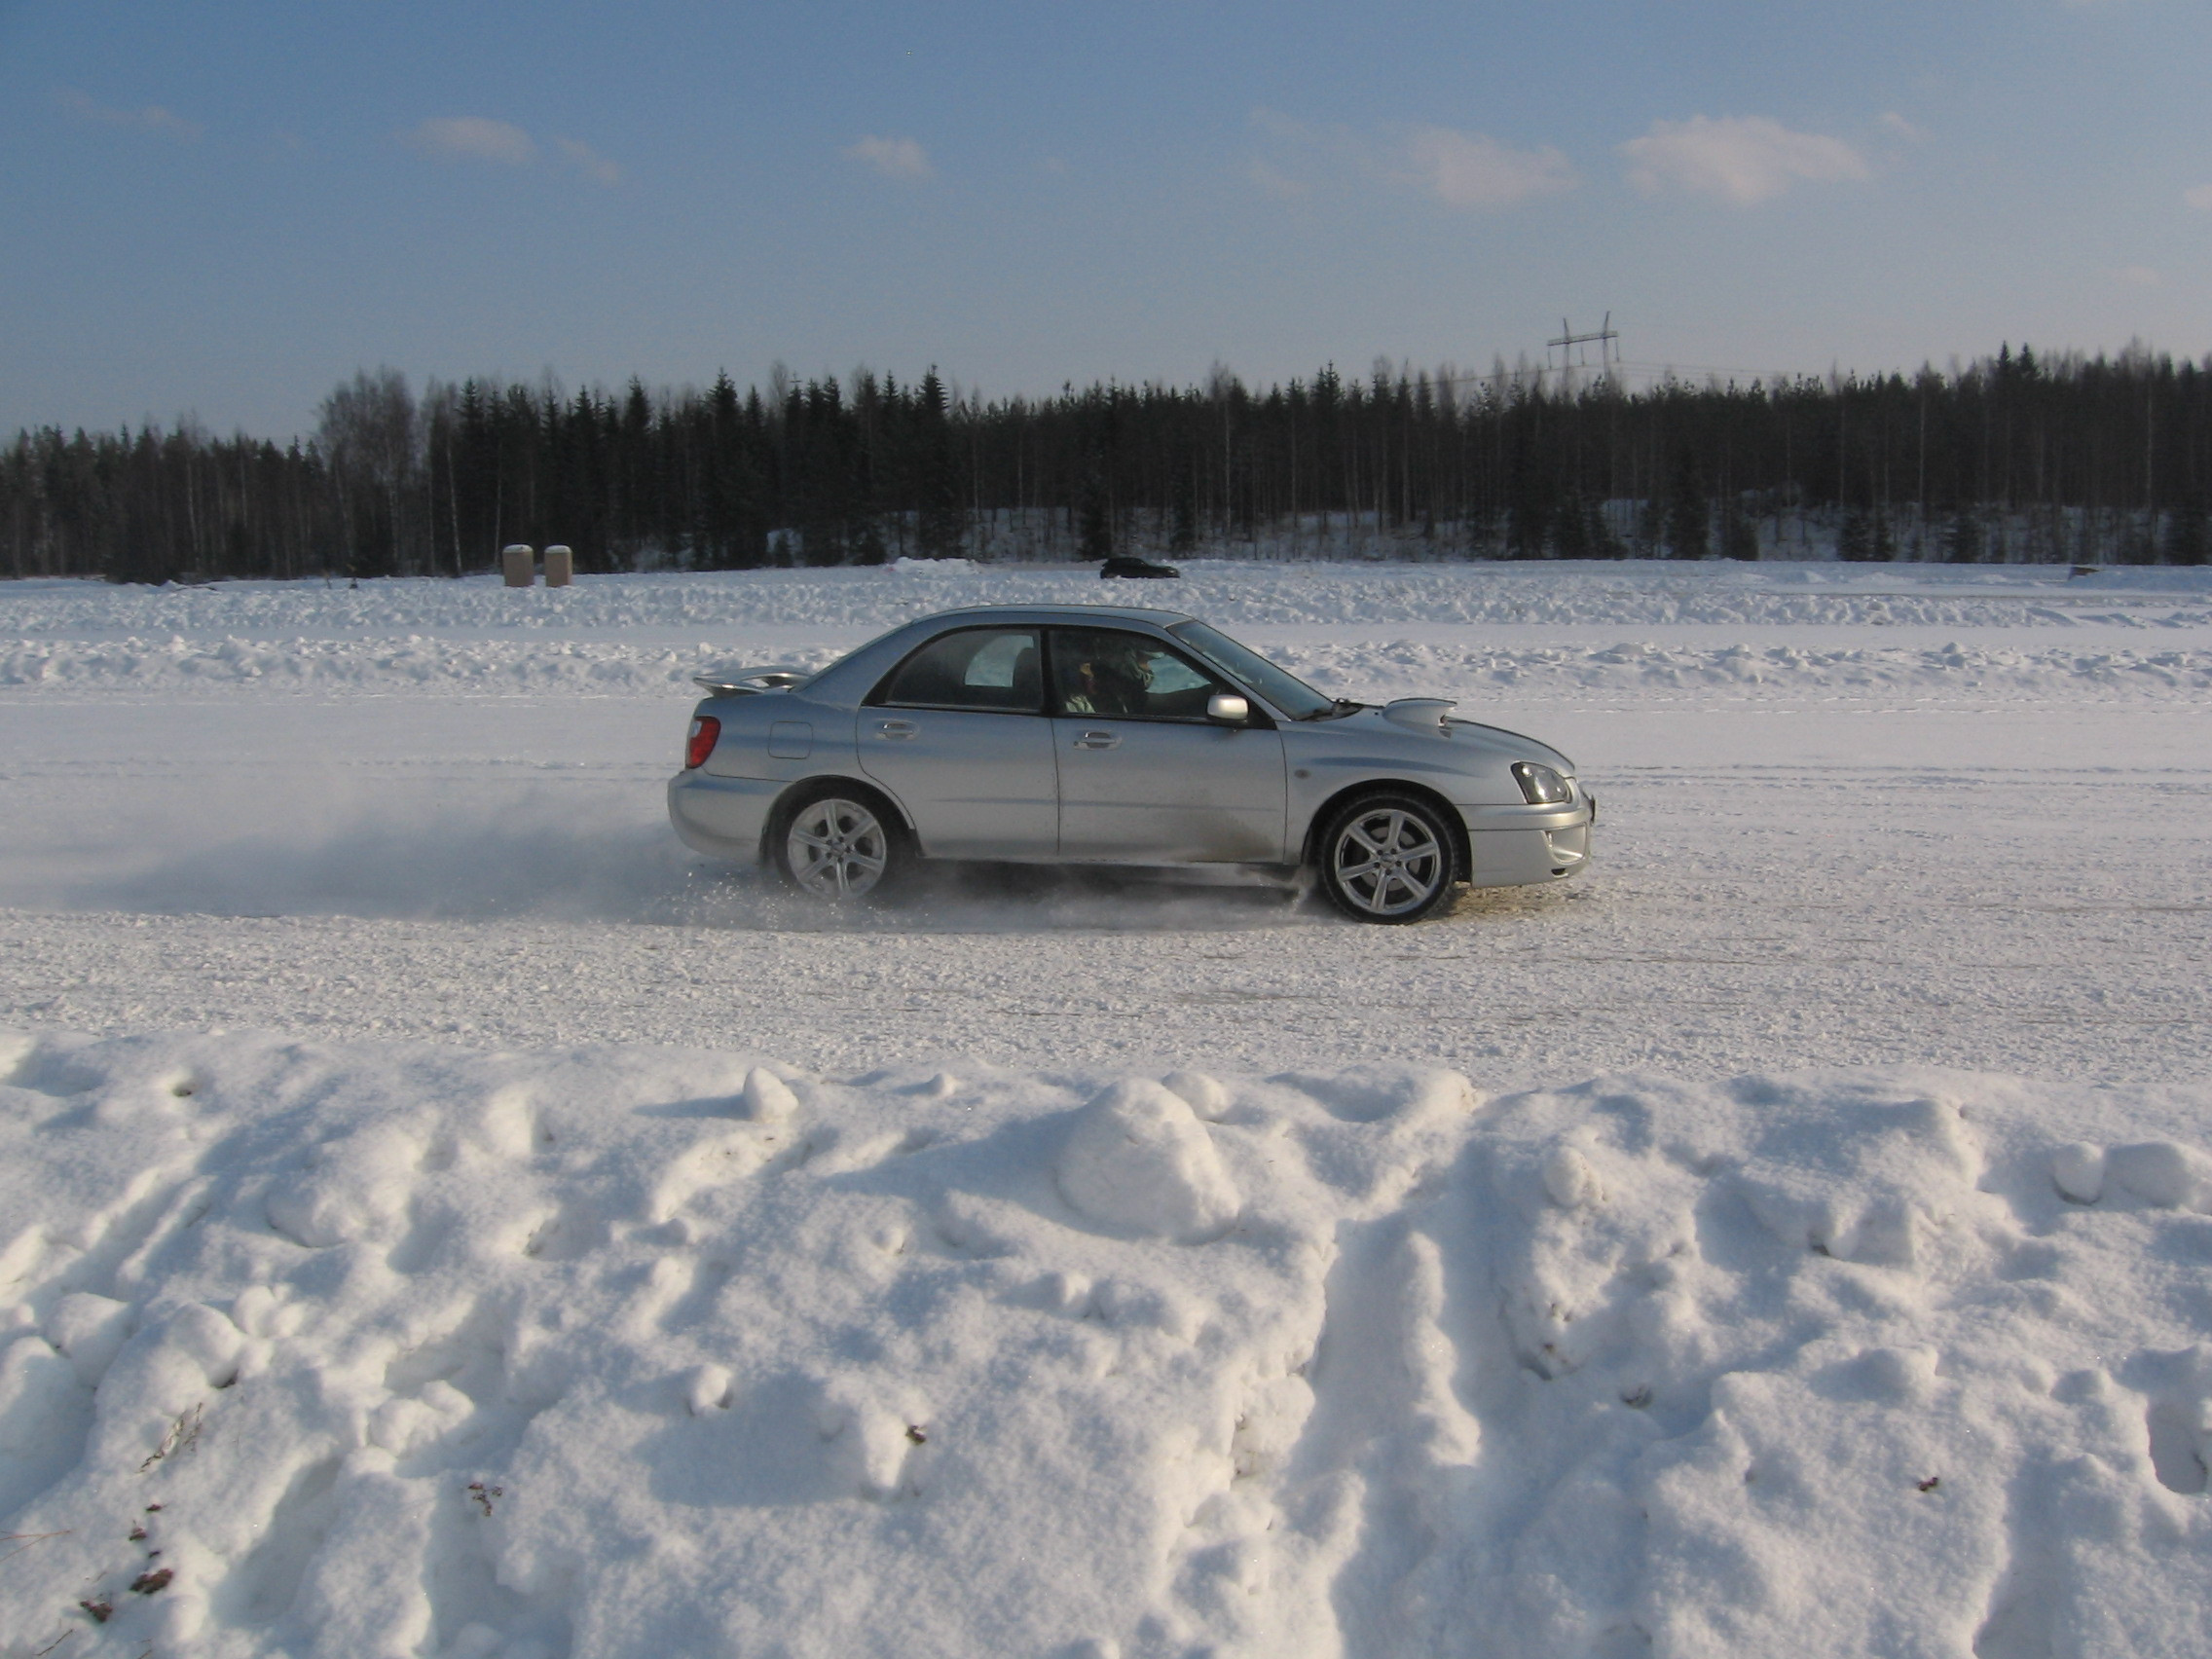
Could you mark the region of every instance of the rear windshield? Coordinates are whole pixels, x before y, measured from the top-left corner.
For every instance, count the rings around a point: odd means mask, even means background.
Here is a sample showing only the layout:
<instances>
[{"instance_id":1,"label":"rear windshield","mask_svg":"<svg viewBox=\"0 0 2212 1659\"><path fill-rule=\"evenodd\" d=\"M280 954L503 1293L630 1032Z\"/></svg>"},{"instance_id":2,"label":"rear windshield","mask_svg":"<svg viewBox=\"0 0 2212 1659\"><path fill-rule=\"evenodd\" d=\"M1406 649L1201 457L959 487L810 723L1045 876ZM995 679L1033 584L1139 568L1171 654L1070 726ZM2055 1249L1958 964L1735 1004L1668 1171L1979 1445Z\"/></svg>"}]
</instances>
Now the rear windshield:
<instances>
[{"instance_id":1,"label":"rear windshield","mask_svg":"<svg viewBox=\"0 0 2212 1659\"><path fill-rule=\"evenodd\" d=\"M1202 622L1185 621L1170 625L1168 632L1206 660L1262 696L1294 720L1311 719L1333 711L1335 703L1264 657Z\"/></svg>"}]
</instances>

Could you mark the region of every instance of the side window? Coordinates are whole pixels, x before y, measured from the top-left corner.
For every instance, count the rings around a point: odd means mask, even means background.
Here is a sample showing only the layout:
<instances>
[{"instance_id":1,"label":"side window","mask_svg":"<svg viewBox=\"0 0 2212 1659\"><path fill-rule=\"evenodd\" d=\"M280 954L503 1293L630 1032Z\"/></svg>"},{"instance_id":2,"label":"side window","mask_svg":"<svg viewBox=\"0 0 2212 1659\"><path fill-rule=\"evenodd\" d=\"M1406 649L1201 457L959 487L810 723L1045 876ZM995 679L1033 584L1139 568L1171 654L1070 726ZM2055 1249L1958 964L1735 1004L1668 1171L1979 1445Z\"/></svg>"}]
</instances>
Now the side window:
<instances>
[{"instance_id":1,"label":"side window","mask_svg":"<svg viewBox=\"0 0 2212 1659\"><path fill-rule=\"evenodd\" d=\"M870 702L885 706L984 710L996 712L1040 713L1042 706L1042 679L1039 666L1038 636L1034 630L968 629L941 636L910 654L886 680Z\"/></svg>"},{"instance_id":2,"label":"side window","mask_svg":"<svg viewBox=\"0 0 2212 1659\"><path fill-rule=\"evenodd\" d=\"M1223 683L1163 644L1149 637L1115 630L1066 629L1054 631L1052 657L1056 711L1065 714L1168 720L1203 721L1208 699L1224 687Z\"/></svg>"}]
</instances>

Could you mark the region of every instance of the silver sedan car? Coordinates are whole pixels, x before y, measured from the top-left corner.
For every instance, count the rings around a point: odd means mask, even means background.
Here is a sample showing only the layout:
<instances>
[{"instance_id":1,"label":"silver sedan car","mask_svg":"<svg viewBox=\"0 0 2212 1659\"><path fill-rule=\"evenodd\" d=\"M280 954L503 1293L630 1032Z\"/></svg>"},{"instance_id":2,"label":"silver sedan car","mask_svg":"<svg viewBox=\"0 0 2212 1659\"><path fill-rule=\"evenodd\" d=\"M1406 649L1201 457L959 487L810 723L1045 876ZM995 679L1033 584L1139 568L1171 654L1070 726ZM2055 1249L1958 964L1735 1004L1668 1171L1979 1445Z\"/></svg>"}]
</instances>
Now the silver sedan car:
<instances>
[{"instance_id":1,"label":"silver sedan car","mask_svg":"<svg viewBox=\"0 0 2212 1659\"><path fill-rule=\"evenodd\" d=\"M1161 609L1035 605L957 609L905 624L818 672L771 667L698 677L709 695L695 707L682 769L667 787L671 821L686 845L714 857L769 862L797 892L838 903L881 894L919 859L1309 868L1335 905L1358 921L1407 923L1434 914L1459 883L1495 887L1564 880L1586 864L1596 809L1562 754L1530 738L1452 717L1450 701L1408 698L1378 707L1325 696L1202 621Z\"/></svg>"}]
</instances>

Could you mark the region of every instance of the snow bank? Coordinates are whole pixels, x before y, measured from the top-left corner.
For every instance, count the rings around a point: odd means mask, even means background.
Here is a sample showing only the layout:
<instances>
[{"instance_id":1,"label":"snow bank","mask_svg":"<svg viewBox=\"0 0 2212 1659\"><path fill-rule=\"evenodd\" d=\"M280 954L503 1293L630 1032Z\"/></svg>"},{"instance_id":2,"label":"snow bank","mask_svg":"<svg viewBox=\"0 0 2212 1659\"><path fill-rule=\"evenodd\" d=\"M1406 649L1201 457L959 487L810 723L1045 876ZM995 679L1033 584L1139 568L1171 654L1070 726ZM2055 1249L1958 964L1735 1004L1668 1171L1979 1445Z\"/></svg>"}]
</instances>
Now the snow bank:
<instances>
[{"instance_id":1,"label":"snow bank","mask_svg":"<svg viewBox=\"0 0 2212 1659\"><path fill-rule=\"evenodd\" d=\"M114 1041L0 1039L0 1651L173 1655L1076 1654L2092 1654L2196 1652L2212 1536L2204 1476L2212 1418L2211 1185L2199 1128L2212 1092L2065 1090L1979 1075L1899 1072L1744 1078L1713 1088L1620 1076L1487 1102L1456 1074L1389 1068L1249 1078L886 1073L825 1079L753 1056L612 1048L503 1056L219 1036Z\"/></svg>"},{"instance_id":2,"label":"snow bank","mask_svg":"<svg viewBox=\"0 0 2212 1659\"><path fill-rule=\"evenodd\" d=\"M1262 629L1246 629L1250 641L1323 689L1374 698L1440 692L1613 693L1647 700L1720 691L1736 697L1905 692L1991 699L2082 696L2098 699L2194 697L2212 689L2212 649L2180 647L2157 650L1948 643L1933 647L1729 644L1717 646L1641 640L1594 645L1516 646L1425 641L1278 642ZM729 661L729 647L708 644L685 649L571 640L451 641L415 637L399 642L193 640L21 642L0 648L0 689L153 692L166 696L223 691L530 696L694 696L691 676ZM779 661L821 667L856 642L776 643Z\"/></svg>"},{"instance_id":3,"label":"snow bank","mask_svg":"<svg viewBox=\"0 0 2212 1659\"><path fill-rule=\"evenodd\" d=\"M444 693L632 695L690 691L690 676L719 661L716 648L635 647L571 640L541 640L523 645L493 641L444 641L413 636L398 641L191 639L176 634L166 640L21 641L0 648L0 686L75 690L116 688L173 694L198 690L250 688L258 692L361 690L387 693L423 689ZM820 645L803 656L808 663L825 663L838 652Z\"/></svg>"},{"instance_id":4,"label":"snow bank","mask_svg":"<svg viewBox=\"0 0 2212 1659\"><path fill-rule=\"evenodd\" d=\"M1285 566L1200 561L1179 584L1102 583L1087 570L982 567L948 561L878 569L584 578L569 589L512 590L479 581L389 580L350 588L310 582L158 590L62 582L0 583L0 688L53 691L394 693L634 696L690 695L690 676L756 649L814 666L910 617L961 605L1011 602L1169 605L1240 632L1331 689L1380 696L1515 690L1759 695L1894 690L2038 698L2061 691L2111 697L2194 695L2212 686L2212 653L2199 644L2212 621L2212 571L2128 571L2146 580L2092 590L2045 568L1967 571L1923 567L1590 565ZM1624 629L1610 639L1531 642L1499 631ZM1898 640L1899 630L1956 630L1964 638ZM1745 641L1743 629L1792 631L1783 640ZM1737 639L1682 636L1713 627L1739 630ZM1872 643L1834 630L1873 630Z\"/></svg>"},{"instance_id":5,"label":"snow bank","mask_svg":"<svg viewBox=\"0 0 2212 1659\"><path fill-rule=\"evenodd\" d=\"M1615 693L1645 702L1688 698L1894 693L1970 697L1979 701L2065 696L2071 699L2195 697L2212 688L2212 649L2087 650L1948 643L1934 648L1727 645L1717 647L1633 641L1596 646L1541 646L1504 649L1420 642L1274 645L1272 654L1285 666L1325 689L1419 687L1465 692Z\"/></svg>"},{"instance_id":6,"label":"snow bank","mask_svg":"<svg viewBox=\"0 0 2212 1659\"><path fill-rule=\"evenodd\" d=\"M587 634L696 636L702 631L746 626L873 632L949 606L1004 603L1162 604L1229 625L1289 627L1355 622L1470 625L1675 625L2174 628L2212 623L2212 568L2106 571L2087 581L2070 581L2063 567L1842 566L1830 564L1283 564L1204 560L1186 563L1180 582L1101 582L1091 567L977 566L964 561L908 561L878 569L581 576L571 588L507 590L496 578L375 580L353 587L313 582L231 582L193 588L114 587L91 582L0 582L0 639L390 639L445 633L483 638Z\"/></svg>"}]
</instances>

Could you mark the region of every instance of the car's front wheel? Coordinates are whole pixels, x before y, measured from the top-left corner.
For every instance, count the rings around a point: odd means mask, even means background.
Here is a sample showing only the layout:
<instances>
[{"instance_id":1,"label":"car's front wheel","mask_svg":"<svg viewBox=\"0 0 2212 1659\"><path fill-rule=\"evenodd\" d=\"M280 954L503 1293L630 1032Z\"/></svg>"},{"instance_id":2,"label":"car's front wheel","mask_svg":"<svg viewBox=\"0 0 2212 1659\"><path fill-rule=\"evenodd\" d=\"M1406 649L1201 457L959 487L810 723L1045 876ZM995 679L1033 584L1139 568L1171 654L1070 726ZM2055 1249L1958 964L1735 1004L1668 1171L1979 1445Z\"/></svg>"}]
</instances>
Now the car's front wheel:
<instances>
[{"instance_id":1,"label":"car's front wheel","mask_svg":"<svg viewBox=\"0 0 2212 1659\"><path fill-rule=\"evenodd\" d=\"M1340 910L1358 921L1391 924L1418 922L1436 912L1450 899L1457 872L1453 834L1438 808L1412 794L1377 793L1358 798L1339 810L1329 821L1319 844L1319 879L1325 894Z\"/></svg>"},{"instance_id":2,"label":"car's front wheel","mask_svg":"<svg viewBox=\"0 0 2212 1659\"><path fill-rule=\"evenodd\" d=\"M866 791L832 782L804 790L781 811L770 840L772 861L787 883L809 897L834 903L849 903L884 894L903 873L909 861L903 829L882 802Z\"/></svg>"}]
</instances>

